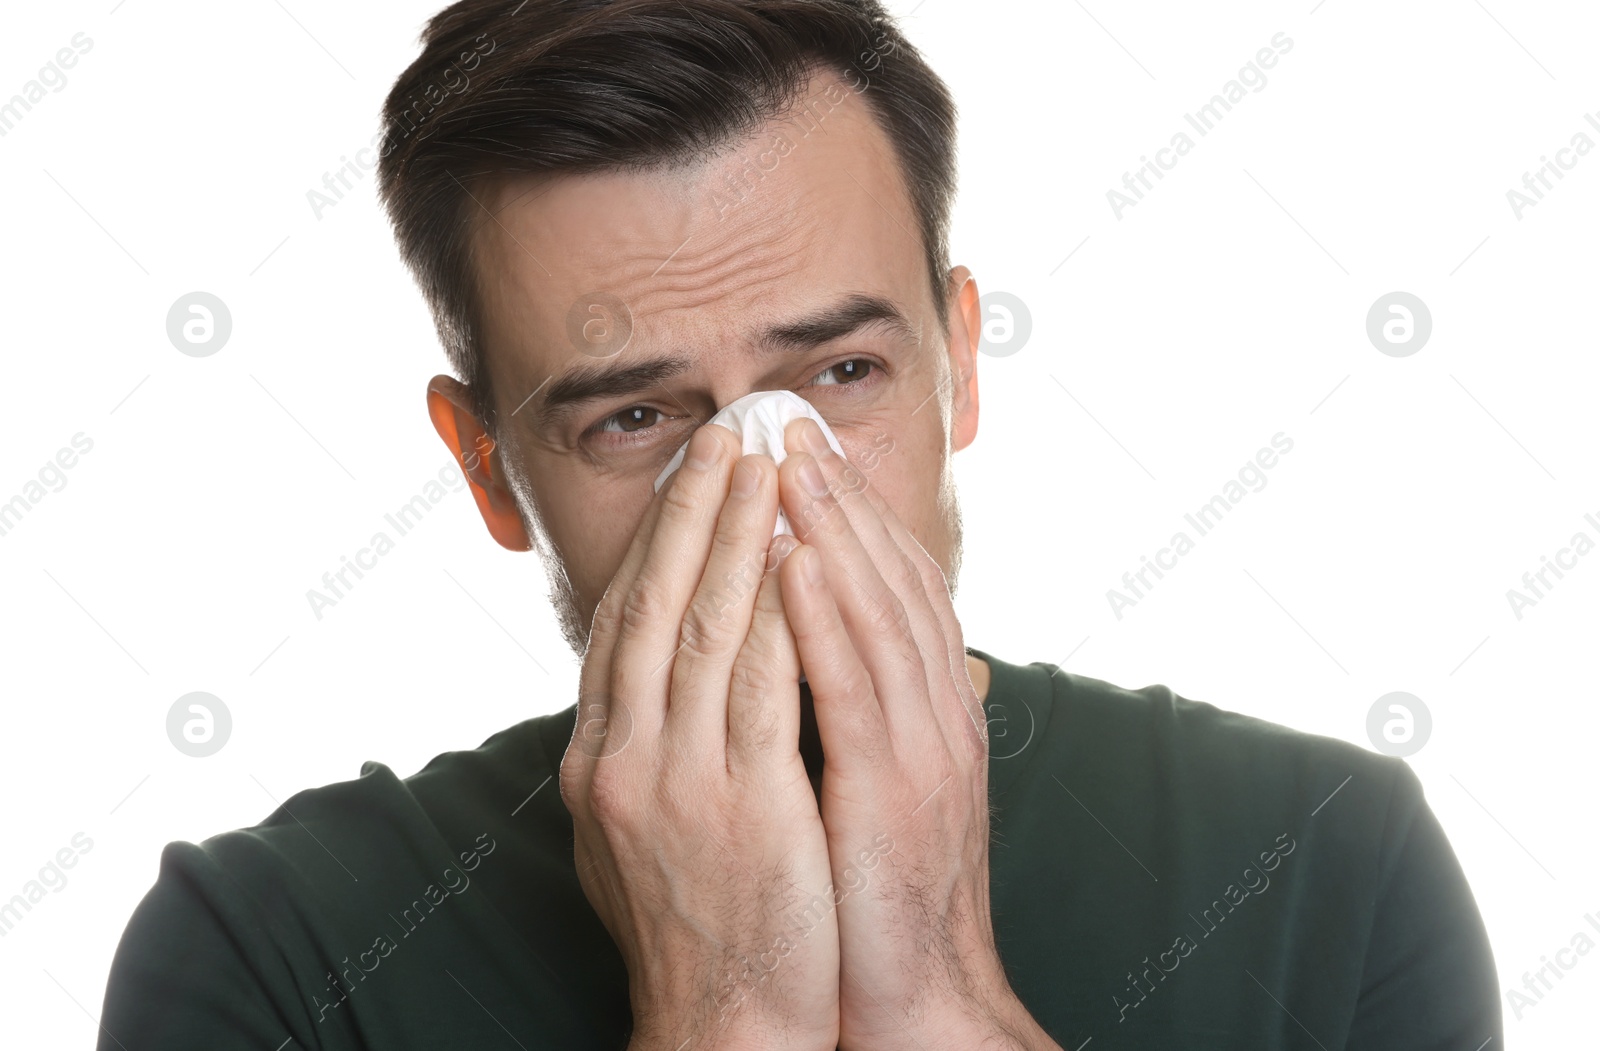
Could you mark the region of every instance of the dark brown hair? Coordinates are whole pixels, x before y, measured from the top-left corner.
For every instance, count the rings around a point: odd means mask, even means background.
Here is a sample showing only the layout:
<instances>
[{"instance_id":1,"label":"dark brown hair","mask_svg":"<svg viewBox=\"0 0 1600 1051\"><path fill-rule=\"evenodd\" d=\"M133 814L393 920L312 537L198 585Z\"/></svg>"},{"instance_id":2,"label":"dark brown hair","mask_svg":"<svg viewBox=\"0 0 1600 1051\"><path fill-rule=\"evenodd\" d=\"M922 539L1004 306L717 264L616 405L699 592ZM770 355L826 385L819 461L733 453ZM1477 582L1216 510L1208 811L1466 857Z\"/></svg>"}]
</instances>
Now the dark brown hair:
<instances>
[{"instance_id":1,"label":"dark brown hair","mask_svg":"<svg viewBox=\"0 0 1600 1051\"><path fill-rule=\"evenodd\" d=\"M397 80L385 103L377 188L395 229L400 251L426 297L448 358L473 393L475 413L495 433L494 400L483 350L470 239L481 207L473 200L485 178L505 174L575 174L681 165L704 158L788 108L818 69L835 71L865 98L894 148L918 219L933 296L942 320L947 304L948 226L955 189L955 107L947 89L890 21L878 0L461 0L432 17L422 35L423 52Z\"/></svg>"}]
</instances>

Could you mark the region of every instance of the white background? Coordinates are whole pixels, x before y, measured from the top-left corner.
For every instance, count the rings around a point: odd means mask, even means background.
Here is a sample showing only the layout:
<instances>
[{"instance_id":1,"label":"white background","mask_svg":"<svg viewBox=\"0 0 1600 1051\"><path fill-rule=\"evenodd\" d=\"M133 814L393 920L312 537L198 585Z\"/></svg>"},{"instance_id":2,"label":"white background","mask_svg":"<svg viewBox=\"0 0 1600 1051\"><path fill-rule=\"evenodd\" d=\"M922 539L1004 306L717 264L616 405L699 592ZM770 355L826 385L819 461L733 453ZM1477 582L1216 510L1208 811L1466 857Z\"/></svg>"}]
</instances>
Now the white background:
<instances>
[{"instance_id":1,"label":"white background","mask_svg":"<svg viewBox=\"0 0 1600 1051\"><path fill-rule=\"evenodd\" d=\"M1375 699L1404 689L1431 710L1433 735L1410 760L1472 881L1507 989L1600 915L1594 772L1600 737L1592 663L1600 618L1600 552L1588 555L1518 620L1505 593L1600 515L1594 319L1600 156L1588 155L1519 219L1506 194L1600 114L1595 12L1581 3L1444 2L1116 6L1108 1L968 4L925 0L902 23L960 102L962 194L954 223L955 260L1030 305L1033 333L1020 352L981 360L983 418L977 443L956 458L968 536L958 607L969 643L1021 664L1040 659L1133 688L1160 681L1184 696L1361 744ZM0 942L6 1044L88 1046L122 924L155 877L160 846L258 822L295 790L355 776L368 758L408 776L434 755L572 702L577 668L549 613L542 567L493 545L465 492L454 493L318 621L305 595L449 461L425 416L423 386L445 361L374 196L372 174L319 218L306 194L374 137L382 96L412 57L431 4L102 2L12 5L0 38L0 100L16 92L79 31L93 47L0 141L6 389L0 501L11 499L80 431L94 446L0 543L4 740L0 899L10 898L79 831L94 847ZM1106 595L1281 430L1294 450L1135 607L1115 617ZM1594 953L1506 1030L1513 1047L1566 1048L1594 1041L1600 958ZM197 689L222 697L234 719L227 747L206 760L179 754L164 728L174 700ZM213 357L178 354L165 331L173 301L197 289L222 297L234 319L231 340ZM1365 334L1368 307L1402 289L1431 308L1432 338L1409 357L1381 355ZM1280 31L1294 47L1205 138L1183 122ZM1197 142L1146 198L1117 218L1106 193L1179 130Z\"/></svg>"}]
</instances>

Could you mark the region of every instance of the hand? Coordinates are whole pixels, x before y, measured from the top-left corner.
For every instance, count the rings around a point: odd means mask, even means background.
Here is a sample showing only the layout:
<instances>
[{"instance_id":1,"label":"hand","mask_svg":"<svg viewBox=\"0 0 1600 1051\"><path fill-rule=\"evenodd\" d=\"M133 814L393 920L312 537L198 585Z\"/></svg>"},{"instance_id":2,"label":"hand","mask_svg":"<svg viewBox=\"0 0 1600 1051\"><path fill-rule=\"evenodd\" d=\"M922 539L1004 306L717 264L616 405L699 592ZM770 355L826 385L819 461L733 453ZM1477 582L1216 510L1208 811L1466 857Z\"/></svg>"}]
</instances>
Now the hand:
<instances>
[{"instance_id":1,"label":"hand","mask_svg":"<svg viewBox=\"0 0 1600 1051\"><path fill-rule=\"evenodd\" d=\"M841 960L839 1020L841 1048L1055 1047L1011 992L993 939L988 869L987 737L982 709L965 664L965 650L942 571L856 468L832 452L813 421L797 419L784 432L788 456L779 469L783 507L804 544L789 554L781 571L782 597L811 689L824 759L820 804L836 889Z\"/></svg>"},{"instance_id":2,"label":"hand","mask_svg":"<svg viewBox=\"0 0 1600 1051\"><path fill-rule=\"evenodd\" d=\"M835 1048L838 1032L838 939L830 909L807 929L795 920L830 881L828 854L817 803L798 752L800 667L772 567L796 541L772 535L778 504L776 466L766 455L739 456L739 443L726 428L710 424L695 432L685 462L658 494L596 612L582 669L578 721L560 768L560 792L574 820L576 866L583 889L626 961L635 1029L631 1047L642 1048Z\"/></svg>"}]
</instances>

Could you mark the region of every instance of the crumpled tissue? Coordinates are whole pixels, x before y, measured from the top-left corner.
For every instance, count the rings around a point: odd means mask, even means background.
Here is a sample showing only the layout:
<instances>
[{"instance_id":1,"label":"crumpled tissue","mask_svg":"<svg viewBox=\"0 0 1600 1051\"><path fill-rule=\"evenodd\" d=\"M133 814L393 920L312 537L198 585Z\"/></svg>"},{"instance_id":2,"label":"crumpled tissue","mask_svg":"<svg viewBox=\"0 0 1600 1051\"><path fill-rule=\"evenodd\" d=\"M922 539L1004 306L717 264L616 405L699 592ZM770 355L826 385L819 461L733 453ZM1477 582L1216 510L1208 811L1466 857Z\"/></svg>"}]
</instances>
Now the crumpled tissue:
<instances>
[{"instance_id":1,"label":"crumpled tissue","mask_svg":"<svg viewBox=\"0 0 1600 1051\"><path fill-rule=\"evenodd\" d=\"M725 426L741 439L743 455L758 453L769 455L777 464L787 457L783 438L785 426L795 418L808 417L816 421L831 448L842 457L846 454L827 423L810 403L790 390L753 392L725 406L706 422ZM687 442L676 453L655 481L655 490L659 491L685 458ZM773 536L794 534L781 507L777 515Z\"/></svg>"}]
</instances>

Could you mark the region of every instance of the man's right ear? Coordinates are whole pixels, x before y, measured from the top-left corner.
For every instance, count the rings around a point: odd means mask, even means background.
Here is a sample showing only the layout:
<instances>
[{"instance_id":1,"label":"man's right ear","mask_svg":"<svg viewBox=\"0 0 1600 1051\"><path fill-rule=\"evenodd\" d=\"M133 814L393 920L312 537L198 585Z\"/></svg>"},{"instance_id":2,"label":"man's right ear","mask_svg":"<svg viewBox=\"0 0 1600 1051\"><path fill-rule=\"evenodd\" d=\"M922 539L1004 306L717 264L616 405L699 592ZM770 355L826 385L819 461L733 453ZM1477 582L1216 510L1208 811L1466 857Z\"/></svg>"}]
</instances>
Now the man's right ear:
<instances>
[{"instance_id":1,"label":"man's right ear","mask_svg":"<svg viewBox=\"0 0 1600 1051\"><path fill-rule=\"evenodd\" d=\"M453 377L437 375L429 383L427 389L428 410L435 429L463 471L477 506L492 537L507 550L524 551L532 548L515 501L505 481L503 468L496 470L495 443L473 412L469 389Z\"/></svg>"}]
</instances>

